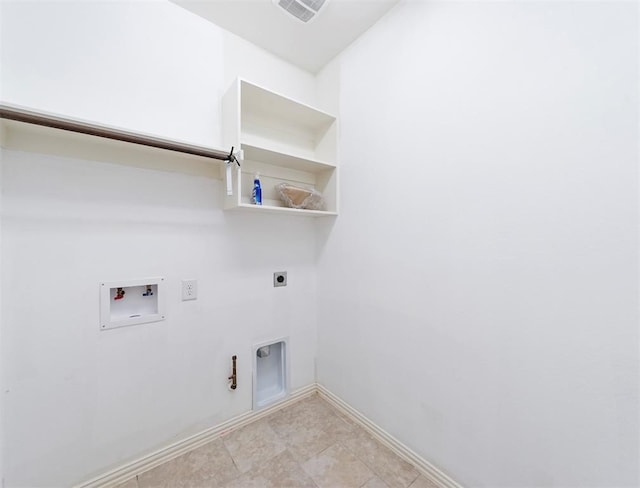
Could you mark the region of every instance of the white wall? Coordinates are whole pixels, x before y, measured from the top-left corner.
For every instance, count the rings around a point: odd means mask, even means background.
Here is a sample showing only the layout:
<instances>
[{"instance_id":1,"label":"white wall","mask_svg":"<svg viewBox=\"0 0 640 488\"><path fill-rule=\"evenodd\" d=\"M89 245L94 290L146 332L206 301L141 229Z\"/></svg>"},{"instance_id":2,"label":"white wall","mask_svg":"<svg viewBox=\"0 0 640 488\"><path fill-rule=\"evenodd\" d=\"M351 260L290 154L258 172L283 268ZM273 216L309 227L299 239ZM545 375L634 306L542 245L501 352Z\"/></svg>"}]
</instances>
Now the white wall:
<instances>
[{"instance_id":1,"label":"white wall","mask_svg":"<svg viewBox=\"0 0 640 488\"><path fill-rule=\"evenodd\" d=\"M222 31L209 23L167 2L26 2L6 2L2 49L2 57L4 66L3 97L5 101L110 124L204 144L212 144L220 136L218 99L213 95L224 79Z\"/></svg>"},{"instance_id":2,"label":"white wall","mask_svg":"<svg viewBox=\"0 0 640 488\"><path fill-rule=\"evenodd\" d=\"M404 2L318 77L322 106L332 107L336 80L340 80L342 215L319 232L319 375L324 384L424 456L468 486L620 486L637 484L637 168L637 12L633 3L448 3ZM316 309L313 222L279 217L257 218L221 212L219 180L92 162L3 150L1 365L4 389L5 471L8 486L67 485L177 437L213 425L250 408L250 370L241 367L240 390L232 395L224 388L231 353L249 359L249 344L274 336L291 335L293 388L312 382ZM219 97L237 73L312 104L316 95L313 77L166 2L138 3L2 3L2 100L137 130L214 146L220 143ZM169 279L169 320L102 333L97 330L97 282L161 274ZM201 298L195 302L179 301L179 279L197 277ZM271 271L289 269L289 288L272 290Z\"/></svg>"},{"instance_id":3,"label":"white wall","mask_svg":"<svg viewBox=\"0 0 640 488\"><path fill-rule=\"evenodd\" d=\"M3 78L3 100L44 110L202 144L214 145L220 142L220 99L233 80L239 75L309 103L315 101L315 80L313 76L176 5L162 0L140 2L79 1L67 2L22 1L5 3L6 17L2 42Z\"/></svg>"},{"instance_id":4,"label":"white wall","mask_svg":"<svg viewBox=\"0 0 640 488\"><path fill-rule=\"evenodd\" d=\"M320 235L318 353L320 382L466 486L602 486L638 486L638 472L638 148L638 5L628 2L403 2L340 57L341 183L341 216Z\"/></svg>"},{"instance_id":5,"label":"white wall","mask_svg":"<svg viewBox=\"0 0 640 488\"><path fill-rule=\"evenodd\" d=\"M229 214L221 211L222 184L218 179L4 149L2 189L2 255L3 268L2 351L6 487L67 486L186 435L224 421L251 408L251 344L289 335L292 389L314 382L315 326L315 224L307 219ZM166 2L42 3L19 2L3 4L3 44L4 101L179 139L216 146L220 144L220 96L237 74L251 79L257 61L264 67L259 83L312 102L315 97L314 77L235 39L214 26ZM160 275L167 279L168 311L167 321L102 332L98 330L98 282ZM190 303L180 301L180 279L197 278L200 298ZM239 356L239 389L232 394L226 387L232 353ZM272 272L285 269L290 273L288 288L272 288Z\"/></svg>"},{"instance_id":6,"label":"white wall","mask_svg":"<svg viewBox=\"0 0 640 488\"><path fill-rule=\"evenodd\" d=\"M230 85L239 72L243 77L261 86L270 87L285 94L289 97L314 106L317 104L316 81L315 76L283 61L271 53L254 45L234 34L223 30L223 40L225 56L225 87Z\"/></svg>"}]
</instances>

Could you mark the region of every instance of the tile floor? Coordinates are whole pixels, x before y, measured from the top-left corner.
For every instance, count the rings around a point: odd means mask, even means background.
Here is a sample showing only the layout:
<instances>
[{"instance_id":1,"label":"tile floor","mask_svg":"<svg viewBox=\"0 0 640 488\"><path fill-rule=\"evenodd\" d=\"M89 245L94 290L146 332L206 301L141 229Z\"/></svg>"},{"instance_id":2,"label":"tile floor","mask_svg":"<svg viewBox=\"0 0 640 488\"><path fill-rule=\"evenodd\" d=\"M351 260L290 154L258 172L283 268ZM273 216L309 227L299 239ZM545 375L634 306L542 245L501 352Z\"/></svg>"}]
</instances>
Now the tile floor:
<instances>
[{"instance_id":1,"label":"tile floor","mask_svg":"<svg viewBox=\"0 0 640 488\"><path fill-rule=\"evenodd\" d=\"M436 488L434 484L419 474L413 466L402 460L373 438L363 429L346 418L315 394L296 403L166 463L122 484L118 488L190 487L195 488L221 487L230 488L275 488L298 487L321 488Z\"/></svg>"}]
</instances>

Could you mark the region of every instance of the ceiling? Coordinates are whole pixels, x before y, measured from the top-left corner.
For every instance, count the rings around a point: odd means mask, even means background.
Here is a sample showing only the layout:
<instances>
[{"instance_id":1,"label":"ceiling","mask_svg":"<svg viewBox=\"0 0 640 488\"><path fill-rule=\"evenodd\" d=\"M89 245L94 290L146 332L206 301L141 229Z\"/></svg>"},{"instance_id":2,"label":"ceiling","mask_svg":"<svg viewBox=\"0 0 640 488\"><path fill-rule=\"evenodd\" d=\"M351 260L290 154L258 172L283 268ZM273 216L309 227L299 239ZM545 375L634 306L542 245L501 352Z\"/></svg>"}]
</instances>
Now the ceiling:
<instances>
[{"instance_id":1,"label":"ceiling","mask_svg":"<svg viewBox=\"0 0 640 488\"><path fill-rule=\"evenodd\" d=\"M312 73L316 73L327 63L343 50L394 6L400 0L329 0L316 17L306 24L287 14L271 0L171 0L175 3L235 34Z\"/></svg>"}]
</instances>

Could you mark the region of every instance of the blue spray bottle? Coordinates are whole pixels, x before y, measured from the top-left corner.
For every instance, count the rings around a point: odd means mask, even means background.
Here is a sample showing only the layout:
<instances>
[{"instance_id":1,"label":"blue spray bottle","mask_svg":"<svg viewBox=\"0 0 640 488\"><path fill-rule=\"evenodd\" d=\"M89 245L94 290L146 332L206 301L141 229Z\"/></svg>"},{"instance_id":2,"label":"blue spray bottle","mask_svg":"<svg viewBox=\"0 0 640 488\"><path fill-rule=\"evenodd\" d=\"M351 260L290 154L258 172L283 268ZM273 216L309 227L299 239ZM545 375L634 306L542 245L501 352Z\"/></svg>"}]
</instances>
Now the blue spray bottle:
<instances>
[{"instance_id":1,"label":"blue spray bottle","mask_svg":"<svg viewBox=\"0 0 640 488\"><path fill-rule=\"evenodd\" d=\"M262 205L262 197L261 186L259 178L259 173L255 173L254 178L254 182L252 194L252 203L256 205Z\"/></svg>"}]
</instances>

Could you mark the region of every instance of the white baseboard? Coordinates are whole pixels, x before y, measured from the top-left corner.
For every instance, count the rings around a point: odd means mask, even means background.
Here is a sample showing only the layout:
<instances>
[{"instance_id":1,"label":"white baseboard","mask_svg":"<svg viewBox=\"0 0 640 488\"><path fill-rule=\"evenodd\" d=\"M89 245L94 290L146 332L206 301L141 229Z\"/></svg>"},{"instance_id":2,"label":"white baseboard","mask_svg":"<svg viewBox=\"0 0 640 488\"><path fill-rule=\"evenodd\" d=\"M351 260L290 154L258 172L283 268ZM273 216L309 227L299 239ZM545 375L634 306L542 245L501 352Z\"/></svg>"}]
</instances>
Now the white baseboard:
<instances>
[{"instance_id":1,"label":"white baseboard","mask_svg":"<svg viewBox=\"0 0 640 488\"><path fill-rule=\"evenodd\" d=\"M214 440L231 431L235 430L260 419L316 393L353 421L360 425L401 458L414 466L421 474L441 488L463 488L459 484L443 472L421 457L321 385L317 384L312 384L295 391L288 398L269 407L256 411L250 411L225 422L162 448L100 475L76 486L75 488L111 488L192 450L196 449Z\"/></svg>"},{"instance_id":2,"label":"white baseboard","mask_svg":"<svg viewBox=\"0 0 640 488\"><path fill-rule=\"evenodd\" d=\"M80 484L76 485L76 488L111 488L132 478L190 451L198 448L220 437L230 431L235 430L275 412L317 392L316 384L312 384L295 391L287 398L269 407L256 411L250 411L196 434L171 444L161 449L141 457Z\"/></svg>"},{"instance_id":3,"label":"white baseboard","mask_svg":"<svg viewBox=\"0 0 640 488\"><path fill-rule=\"evenodd\" d=\"M411 464L424 476L439 487L444 488L461 488L463 487L442 471L417 454L355 409L321 385L317 384L317 390L321 397L349 418L357 423L370 433L380 442L391 450L402 459Z\"/></svg>"}]
</instances>

